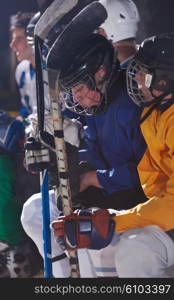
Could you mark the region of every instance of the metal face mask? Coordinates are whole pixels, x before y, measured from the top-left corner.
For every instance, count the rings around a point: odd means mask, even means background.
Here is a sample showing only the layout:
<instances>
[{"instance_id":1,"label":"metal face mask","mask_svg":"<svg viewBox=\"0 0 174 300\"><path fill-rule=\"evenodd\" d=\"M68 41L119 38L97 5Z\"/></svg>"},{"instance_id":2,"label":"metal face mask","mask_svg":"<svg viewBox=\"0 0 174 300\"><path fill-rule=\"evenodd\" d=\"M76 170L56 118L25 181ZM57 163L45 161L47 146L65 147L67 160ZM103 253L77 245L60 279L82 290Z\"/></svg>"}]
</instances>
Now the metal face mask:
<instances>
[{"instance_id":1,"label":"metal face mask","mask_svg":"<svg viewBox=\"0 0 174 300\"><path fill-rule=\"evenodd\" d=\"M151 89L153 78L153 73L145 67L140 64L136 59L133 59L127 69L127 87L128 93L131 98L134 102L136 104L139 106L146 106L150 105L154 98Z\"/></svg>"},{"instance_id":2,"label":"metal face mask","mask_svg":"<svg viewBox=\"0 0 174 300\"><path fill-rule=\"evenodd\" d=\"M80 76L80 78L73 78L74 80L66 86L61 85L63 100L65 103L66 108L75 112L82 115L92 115L103 110L105 110L105 106L107 106L107 102L105 97L106 91L107 81L105 77L106 72L104 68L101 67L94 75L90 74L82 74L85 76Z\"/></svg>"}]
</instances>

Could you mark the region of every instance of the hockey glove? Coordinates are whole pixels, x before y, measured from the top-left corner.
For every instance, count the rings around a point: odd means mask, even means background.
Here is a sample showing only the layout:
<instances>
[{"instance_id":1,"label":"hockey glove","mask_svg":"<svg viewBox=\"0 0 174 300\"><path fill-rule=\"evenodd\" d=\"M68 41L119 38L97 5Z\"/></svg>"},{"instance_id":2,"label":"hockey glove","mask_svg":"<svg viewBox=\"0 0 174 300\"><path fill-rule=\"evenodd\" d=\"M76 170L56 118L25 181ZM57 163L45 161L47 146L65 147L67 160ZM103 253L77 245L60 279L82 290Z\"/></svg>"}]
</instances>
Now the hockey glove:
<instances>
[{"instance_id":1,"label":"hockey glove","mask_svg":"<svg viewBox=\"0 0 174 300\"><path fill-rule=\"evenodd\" d=\"M95 249L99 250L107 246L111 242L115 228L115 223L112 219L111 215L107 209L95 209L91 210L76 210L72 215L59 217L57 221L53 221L51 225L54 230L54 233L57 238L57 241L61 247L62 250L69 249L84 248Z\"/></svg>"},{"instance_id":2,"label":"hockey glove","mask_svg":"<svg viewBox=\"0 0 174 300\"><path fill-rule=\"evenodd\" d=\"M26 169L31 172L37 173L42 171L47 168L48 168L50 161L49 150L45 147L38 141L35 138L31 137L29 138L28 138L25 144L25 157Z\"/></svg>"}]
</instances>

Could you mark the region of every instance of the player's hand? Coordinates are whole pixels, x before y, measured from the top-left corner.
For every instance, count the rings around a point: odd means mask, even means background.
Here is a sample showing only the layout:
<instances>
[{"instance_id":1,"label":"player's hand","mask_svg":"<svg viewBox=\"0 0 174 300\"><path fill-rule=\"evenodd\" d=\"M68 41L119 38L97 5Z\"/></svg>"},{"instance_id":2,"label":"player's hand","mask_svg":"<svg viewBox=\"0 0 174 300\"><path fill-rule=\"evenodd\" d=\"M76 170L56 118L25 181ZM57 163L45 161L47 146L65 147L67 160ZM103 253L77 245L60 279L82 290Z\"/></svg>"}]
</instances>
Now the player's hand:
<instances>
[{"instance_id":1,"label":"player's hand","mask_svg":"<svg viewBox=\"0 0 174 300\"><path fill-rule=\"evenodd\" d=\"M81 192L85 190L90 186L94 186L99 188L103 188L102 187L98 180L97 176L96 171L90 171L86 173L85 173L80 176L80 187L79 192Z\"/></svg>"}]
</instances>

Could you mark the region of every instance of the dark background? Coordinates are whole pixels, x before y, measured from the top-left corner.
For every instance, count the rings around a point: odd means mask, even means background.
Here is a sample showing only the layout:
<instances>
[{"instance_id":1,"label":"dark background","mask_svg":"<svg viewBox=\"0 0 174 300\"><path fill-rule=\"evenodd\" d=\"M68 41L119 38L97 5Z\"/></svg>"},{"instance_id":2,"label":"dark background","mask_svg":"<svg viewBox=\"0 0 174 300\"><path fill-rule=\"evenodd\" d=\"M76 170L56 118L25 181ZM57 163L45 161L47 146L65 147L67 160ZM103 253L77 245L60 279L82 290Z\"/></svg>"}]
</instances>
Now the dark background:
<instances>
[{"instance_id":1,"label":"dark background","mask_svg":"<svg viewBox=\"0 0 174 300\"><path fill-rule=\"evenodd\" d=\"M4 1L0 0L4 3L1 4L0 17L1 22L0 29L0 109L11 110L9 111L18 110L19 106L20 106L19 95L15 86L14 85L14 70L11 70L11 52L9 48L9 42L10 38L9 33L9 16L15 14L19 11L33 11L37 12L38 10L37 2L34 0L6 0ZM137 38L138 44L145 38L152 35L159 33L166 32L174 30L174 0L134 0L139 10L141 19Z\"/></svg>"}]
</instances>

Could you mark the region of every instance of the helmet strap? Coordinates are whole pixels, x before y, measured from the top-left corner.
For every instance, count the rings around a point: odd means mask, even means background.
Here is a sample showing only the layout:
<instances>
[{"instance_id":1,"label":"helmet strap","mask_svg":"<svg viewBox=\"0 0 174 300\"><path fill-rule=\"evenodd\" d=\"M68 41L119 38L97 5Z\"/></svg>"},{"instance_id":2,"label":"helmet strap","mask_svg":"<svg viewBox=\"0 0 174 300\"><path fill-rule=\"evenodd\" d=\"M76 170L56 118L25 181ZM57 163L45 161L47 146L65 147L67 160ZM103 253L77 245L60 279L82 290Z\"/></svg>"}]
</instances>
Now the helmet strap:
<instances>
[{"instance_id":1,"label":"helmet strap","mask_svg":"<svg viewBox=\"0 0 174 300\"><path fill-rule=\"evenodd\" d=\"M172 90L165 92L159 96L157 97L155 97L155 99L149 102L147 102L149 103L143 106L148 106L152 105L146 113L140 120L140 124L142 124L151 114L154 110L155 109L159 107L164 99L164 97L168 96L172 91L173 94L174 90L174 89ZM173 101L170 100L173 100L173 98L170 99L166 101L169 101L167 102L171 101L171 104L173 104Z\"/></svg>"}]
</instances>

